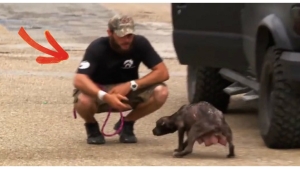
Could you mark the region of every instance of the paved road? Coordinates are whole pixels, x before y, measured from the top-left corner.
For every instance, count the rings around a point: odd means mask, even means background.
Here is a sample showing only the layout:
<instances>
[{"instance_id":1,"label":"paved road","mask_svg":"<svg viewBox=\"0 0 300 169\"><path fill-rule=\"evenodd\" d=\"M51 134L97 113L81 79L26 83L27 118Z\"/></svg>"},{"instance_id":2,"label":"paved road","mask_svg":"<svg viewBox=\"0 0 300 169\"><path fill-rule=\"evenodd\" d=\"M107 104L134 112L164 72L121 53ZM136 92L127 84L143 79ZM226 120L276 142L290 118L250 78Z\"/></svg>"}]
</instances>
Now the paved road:
<instances>
[{"instance_id":1,"label":"paved road","mask_svg":"<svg viewBox=\"0 0 300 169\"><path fill-rule=\"evenodd\" d=\"M16 34L22 25L30 35L37 41L47 43L44 35L42 32L49 29L51 33L58 41L62 45L68 50L83 50L86 48L86 44L98 37L102 35L106 35L107 25L108 20L114 13L96 4L47 4L47 7L43 4L0 4L0 23ZM141 24L137 23L136 30L137 28L137 33L141 33L149 38L157 50L165 57L175 57L173 47L171 43L171 25L160 23L145 23ZM15 46L3 46L6 50L17 47L20 51L25 49L29 46L23 43L21 45Z\"/></svg>"},{"instance_id":2,"label":"paved road","mask_svg":"<svg viewBox=\"0 0 300 169\"><path fill-rule=\"evenodd\" d=\"M180 66L177 60L171 59L165 60L171 74L171 79L167 82L170 89L170 96L167 103L154 114L150 115L137 123L135 131L139 139L139 144L126 145L118 143L118 137L107 138L107 144L100 146L92 146L85 144L85 130L81 119L74 120L72 116L72 97L71 99L73 73L77 66L84 49L88 42L105 32L107 20L113 13L96 4L37 4L0 4L0 23L5 26L0 27L0 108L1 113L0 120L1 127L0 134L0 165L300 165L300 152L296 150L286 150L282 151L267 149L260 138L257 126L256 112L250 109L254 105L246 105L237 96L231 100L231 111L226 117L233 130L237 157L233 159L226 159L227 148L219 146L208 147L196 146L193 154L183 159L175 159L171 157L173 150L176 146L176 134L160 137L152 137L151 130L159 117L172 113L183 104L187 103L185 80L185 66ZM34 60L40 53L26 46L22 40L18 37L17 32L20 26L25 26L27 32L40 42L46 42L42 33L47 28L70 54L70 59L62 63L53 65L38 65ZM163 57L168 58L175 55L171 43L170 30L170 25L151 23L147 26L138 23L140 33L145 33L153 43L156 49ZM117 113L111 118L105 132L112 132L112 126L118 118ZM97 116L99 122L104 121L105 113ZM147 73L146 67L140 67L141 74Z\"/></svg>"}]
</instances>

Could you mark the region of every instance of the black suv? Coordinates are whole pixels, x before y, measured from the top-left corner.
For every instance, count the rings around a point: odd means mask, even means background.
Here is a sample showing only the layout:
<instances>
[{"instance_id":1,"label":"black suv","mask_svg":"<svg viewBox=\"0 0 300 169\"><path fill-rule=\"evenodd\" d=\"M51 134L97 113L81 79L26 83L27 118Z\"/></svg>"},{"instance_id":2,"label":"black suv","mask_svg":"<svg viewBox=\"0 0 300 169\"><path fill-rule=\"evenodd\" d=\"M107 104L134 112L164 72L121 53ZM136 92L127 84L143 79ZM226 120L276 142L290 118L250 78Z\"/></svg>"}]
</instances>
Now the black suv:
<instances>
[{"instance_id":1,"label":"black suv","mask_svg":"<svg viewBox=\"0 0 300 169\"><path fill-rule=\"evenodd\" d=\"M300 26L300 4L268 3L222 3L201 3L196 4L182 3L172 3L173 42L176 53L180 63L188 66L187 71L188 72L187 83L188 97L190 102L207 101L214 105L225 113L229 103L230 95L243 94L242 98L246 101L253 101L258 100L259 120L261 135L267 147L279 149L296 148L300 148Z\"/></svg>"}]
</instances>

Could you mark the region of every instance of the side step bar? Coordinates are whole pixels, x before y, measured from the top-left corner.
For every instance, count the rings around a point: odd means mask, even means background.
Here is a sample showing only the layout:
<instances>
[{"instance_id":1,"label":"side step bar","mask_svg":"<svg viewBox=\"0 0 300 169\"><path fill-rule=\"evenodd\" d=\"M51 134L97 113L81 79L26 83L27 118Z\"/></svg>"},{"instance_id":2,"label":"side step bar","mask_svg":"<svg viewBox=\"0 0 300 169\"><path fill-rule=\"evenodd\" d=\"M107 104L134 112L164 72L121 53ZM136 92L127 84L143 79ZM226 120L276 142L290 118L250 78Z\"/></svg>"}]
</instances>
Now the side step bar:
<instances>
[{"instance_id":1,"label":"side step bar","mask_svg":"<svg viewBox=\"0 0 300 169\"><path fill-rule=\"evenodd\" d=\"M230 81L233 81L234 83L226 88L225 87L224 92L230 95L233 95L245 93L242 97L243 100L246 101L258 100L258 96L257 92L259 91L259 83L252 79L245 77L242 75L232 70L223 68L219 72L222 77Z\"/></svg>"},{"instance_id":2,"label":"side step bar","mask_svg":"<svg viewBox=\"0 0 300 169\"><path fill-rule=\"evenodd\" d=\"M257 93L258 92L256 92L253 90L249 92L242 96L242 100L247 101L257 100L259 97Z\"/></svg>"},{"instance_id":3,"label":"side step bar","mask_svg":"<svg viewBox=\"0 0 300 169\"><path fill-rule=\"evenodd\" d=\"M252 90L248 87L246 87L242 85L238 82L234 82L233 84L225 88L224 91L226 93L229 95L235 95L245 93L250 91Z\"/></svg>"}]
</instances>

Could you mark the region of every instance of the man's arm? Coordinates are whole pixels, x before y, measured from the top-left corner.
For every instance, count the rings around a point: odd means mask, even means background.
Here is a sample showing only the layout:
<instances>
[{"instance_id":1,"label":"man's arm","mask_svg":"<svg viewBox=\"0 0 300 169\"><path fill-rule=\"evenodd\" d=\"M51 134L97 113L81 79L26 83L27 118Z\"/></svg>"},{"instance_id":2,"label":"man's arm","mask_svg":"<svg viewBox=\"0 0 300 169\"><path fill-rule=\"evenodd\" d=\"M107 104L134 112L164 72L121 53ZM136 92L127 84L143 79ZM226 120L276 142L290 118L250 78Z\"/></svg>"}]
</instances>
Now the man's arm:
<instances>
[{"instance_id":1,"label":"man's arm","mask_svg":"<svg viewBox=\"0 0 300 169\"><path fill-rule=\"evenodd\" d=\"M145 65L150 69L152 70L150 73L143 77L135 81L138 85L138 88L143 88L154 84L163 82L169 79L169 74L168 69L167 69L165 64L164 64L162 59L154 49L148 40L144 37L140 38L141 42L139 42L140 46L143 56L142 55L143 59L142 60Z\"/></svg>"},{"instance_id":2,"label":"man's arm","mask_svg":"<svg viewBox=\"0 0 300 169\"><path fill-rule=\"evenodd\" d=\"M74 84L75 88L79 89L81 92L92 97L98 97L98 94L100 90L100 88L92 82L88 76L84 74L76 74L74 80Z\"/></svg>"},{"instance_id":3,"label":"man's arm","mask_svg":"<svg viewBox=\"0 0 300 169\"><path fill-rule=\"evenodd\" d=\"M77 72L74 78L73 85L74 83L74 87L78 89L85 94L90 96L93 97L98 97L98 92L99 94L100 89L90 78L91 75L93 74L97 67L99 54L96 49L97 49L94 43L91 43L86 50L83 58L77 70Z\"/></svg>"},{"instance_id":4,"label":"man's arm","mask_svg":"<svg viewBox=\"0 0 300 169\"><path fill-rule=\"evenodd\" d=\"M138 83L138 88L143 88L154 84L163 82L169 79L169 74L167 69L164 63L162 62L160 62L160 63L153 67L151 72L145 76L137 80L136 81L137 85Z\"/></svg>"}]
</instances>

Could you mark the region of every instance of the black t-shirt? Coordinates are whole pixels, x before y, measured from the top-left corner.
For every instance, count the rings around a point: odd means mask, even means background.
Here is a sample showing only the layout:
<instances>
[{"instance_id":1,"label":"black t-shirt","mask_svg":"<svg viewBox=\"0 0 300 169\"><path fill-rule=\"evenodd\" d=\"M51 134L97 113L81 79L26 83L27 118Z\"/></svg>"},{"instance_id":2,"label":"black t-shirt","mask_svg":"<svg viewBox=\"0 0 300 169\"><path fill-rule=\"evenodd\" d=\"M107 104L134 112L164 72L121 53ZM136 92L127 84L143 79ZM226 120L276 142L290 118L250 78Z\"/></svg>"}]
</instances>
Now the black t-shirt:
<instances>
[{"instance_id":1,"label":"black t-shirt","mask_svg":"<svg viewBox=\"0 0 300 169\"><path fill-rule=\"evenodd\" d=\"M162 62L162 58L158 54L151 45L149 41L143 36L139 35L135 35L132 44L132 48L129 52L125 54L121 54L114 51L110 46L108 37L101 37L95 40L88 46L86 50L83 58L77 70L77 73L82 74L86 74L96 83L104 85L120 83L130 81L139 78L138 72L139 66L141 62L143 63L150 69Z\"/></svg>"}]
</instances>

